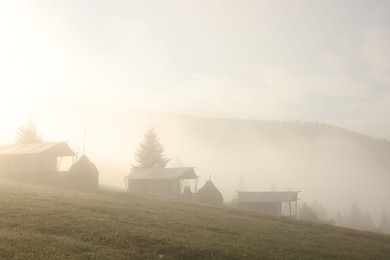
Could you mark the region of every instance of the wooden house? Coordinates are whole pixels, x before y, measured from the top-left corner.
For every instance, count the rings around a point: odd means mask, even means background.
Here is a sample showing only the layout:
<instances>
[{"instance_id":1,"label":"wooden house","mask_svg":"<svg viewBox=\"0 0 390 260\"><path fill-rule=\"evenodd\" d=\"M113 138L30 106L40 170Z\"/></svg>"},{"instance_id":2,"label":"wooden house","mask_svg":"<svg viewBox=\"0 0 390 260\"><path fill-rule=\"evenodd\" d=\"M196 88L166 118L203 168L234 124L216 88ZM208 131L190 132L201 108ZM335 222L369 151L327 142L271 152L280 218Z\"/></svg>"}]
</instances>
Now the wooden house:
<instances>
[{"instance_id":1,"label":"wooden house","mask_svg":"<svg viewBox=\"0 0 390 260\"><path fill-rule=\"evenodd\" d=\"M291 191L279 192L275 191L265 192L250 192L238 191L237 194L237 207L244 210L253 211L262 214L266 214L276 216L283 216L282 208L283 204L288 206L288 215L297 217L297 209L298 191Z\"/></svg>"},{"instance_id":2,"label":"wooden house","mask_svg":"<svg viewBox=\"0 0 390 260\"><path fill-rule=\"evenodd\" d=\"M40 180L56 178L60 172L59 170L63 157L72 157L72 161L73 163L76 155L74 151L68 146L66 142L45 142L43 143L15 144L9 145L0 145L0 175L7 178L19 180Z\"/></svg>"},{"instance_id":3,"label":"wooden house","mask_svg":"<svg viewBox=\"0 0 390 260\"><path fill-rule=\"evenodd\" d=\"M195 172L193 167L185 167L183 168L139 168L133 169L129 175L125 179L125 184L128 192L141 194L160 195L170 197L180 197L184 188L183 183L184 180L194 180L195 188L195 192L197 188L198 178Z\"/></svg>"}]
</instances>

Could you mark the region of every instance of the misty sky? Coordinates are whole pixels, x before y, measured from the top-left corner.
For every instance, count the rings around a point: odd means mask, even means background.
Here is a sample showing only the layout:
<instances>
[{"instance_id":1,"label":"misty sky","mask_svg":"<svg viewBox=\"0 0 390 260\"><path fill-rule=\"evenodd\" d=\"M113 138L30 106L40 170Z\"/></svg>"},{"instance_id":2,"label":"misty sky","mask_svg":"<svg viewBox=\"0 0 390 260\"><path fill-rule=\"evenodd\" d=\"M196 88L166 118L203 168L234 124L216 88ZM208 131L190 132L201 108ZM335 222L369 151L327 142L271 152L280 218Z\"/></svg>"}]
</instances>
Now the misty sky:
<instances>
[{"instance_id":1,"label":"misty sky","mask_svg":"<svg viewBox=\"0 0 390 260\"><path fill-rule=\"evenodd\" d=\"M0 110L2 143L13 142L15 129L31 117L47 128L53 127L61 121L58 117L68 112L75 118L80 116L77 127L82 127L94 107L109 107L134 108L162 112L238 118L313 121L329 123L371 135L390 138L390 35L390 1L329 0L323 1L229 1L104 1L98 0L36 1L0 0L0 81L1 93Z\"/></svg>"}]
</instances>

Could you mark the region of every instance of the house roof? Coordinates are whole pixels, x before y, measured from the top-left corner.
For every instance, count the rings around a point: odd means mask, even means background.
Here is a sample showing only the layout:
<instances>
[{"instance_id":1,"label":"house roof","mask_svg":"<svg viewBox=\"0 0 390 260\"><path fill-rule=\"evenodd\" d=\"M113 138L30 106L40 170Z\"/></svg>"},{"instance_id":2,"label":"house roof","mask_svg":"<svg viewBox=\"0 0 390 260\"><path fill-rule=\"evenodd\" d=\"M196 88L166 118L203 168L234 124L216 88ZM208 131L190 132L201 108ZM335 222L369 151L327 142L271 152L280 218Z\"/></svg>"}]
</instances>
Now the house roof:
<instances>
[{"instance_id":1,"label":"house roof","mask_svg":"<svg viewBox=\"0 0 390 260\"><path fill-rule=\"evenodd\" d=\"M48 152L56 156L74 156L75 152L68 146L66 142L45 142L43 143L38 143L20 144L4 145L0 145L0 156L13 155L24 155L39 154Z\"/></svg>"},{"instance_id":2,"label":"house roof","mask_svg":"<svg viewBox=\"0 0 390 260\"><path fill-rule=\"evenodd\" d=\"M238 191L237 198L237 202L240 203L254 203L258 202L265 203L272 203L287 202L296 201L298 198L298 193L299 191L271 192L248 192Z\"/></svg>"},{"instance_id":3,"label":"house roof","mask_svg":"<svg viewBox=\"0 0 390 260\"><path fill-rule=\"evenodd\" d=\"M127 177L125 177L126 179L133 180L151 180L156 179L154 180L169 179L194 179L198 178L194 170L194 167L185 167L181 168L143 168L133 169Z\"/></svg>"}]
</instances>

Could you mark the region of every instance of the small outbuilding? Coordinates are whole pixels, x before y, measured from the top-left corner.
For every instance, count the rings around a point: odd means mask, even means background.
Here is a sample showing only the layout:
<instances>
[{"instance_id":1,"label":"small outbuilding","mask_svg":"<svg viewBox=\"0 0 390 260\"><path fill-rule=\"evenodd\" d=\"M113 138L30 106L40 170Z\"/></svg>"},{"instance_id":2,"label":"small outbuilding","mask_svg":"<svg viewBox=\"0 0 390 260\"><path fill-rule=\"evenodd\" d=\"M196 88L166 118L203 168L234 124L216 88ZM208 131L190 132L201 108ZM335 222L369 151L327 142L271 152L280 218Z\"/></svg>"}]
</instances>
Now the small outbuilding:
<instances>
[{"instance_id":1,"label":"small outbuilding","mask_svg":"<svg viewBox=\"0 0 390 260\"><path fill-rule=\"evenodd\" d=\"M1 176L12 179L23 180L42 180L55 179L60 173L61 175L60 167L63 157L71 157L73 163L76 155L74 151L70 148L66 142L46 142L42 143L17 144L5 145L0 145L0 172Z\"/></svg>"},{"instance_id":2,"label":"small outbuilding","mask_svg":"<svg viewBox=\"0 0 390 260\"><path fill-rule=\"evenodd\" d=\"M292 191L278 192L274 191L264 192L250 192L239 191L237 194L237 207L240 209L257 212L257 213L270 215L277 216L283 216L282 207L284 205L288 205L288 215L297 217L297 209L298 191Z\"/></svg>"},{"instance_id":3,"label":"small outbuilding","mask_svg":"<svg viewBox=\"0 0 390 260\"><path fill-rule=\"evenodd\" d=\"M96 166L89 159L86 155L82 155L76 162L76 163L71 166L68 172L64 177L65 183L70 186L84 188L98 188L99 184L99 172Z\"/></svg>"},{"instance_id":4,"label":"small outbuilding","mask_svg":"<svg viewBox=\"0 0 390 260\"><path fill-rule=\"evenodd\" d=\"M195 200L198 202L212 205L219 206L223 205L223 197L221 193L216 187L211 180L208 180L204 185L195 195Z\"/></svg>"},{"instance_id":5,"label":"small outbuilding","mask_svg":"<svg viewBox=\"0 0 390 260\"><path fill-rule=\"evenodd\" d=\"M137 168L133 169L129 175L125 179L125 183L127 191L132 193L143 194L160 195L170 197L179 197L182 195L183 187L183 180L194 180L195 188L196 192L198 181L198 177L195 172L193 167L183 167L181 168Z\"/></svg>"}]
</instances>

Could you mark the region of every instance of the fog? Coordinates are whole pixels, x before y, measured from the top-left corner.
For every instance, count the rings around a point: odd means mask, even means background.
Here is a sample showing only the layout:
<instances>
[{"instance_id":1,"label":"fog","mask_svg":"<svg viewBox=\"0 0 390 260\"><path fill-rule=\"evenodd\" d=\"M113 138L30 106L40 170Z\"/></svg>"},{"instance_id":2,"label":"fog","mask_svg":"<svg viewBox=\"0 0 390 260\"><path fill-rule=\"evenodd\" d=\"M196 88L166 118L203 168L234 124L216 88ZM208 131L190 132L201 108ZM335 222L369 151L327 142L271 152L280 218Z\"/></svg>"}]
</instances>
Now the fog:
<instances>
[{"instance_id":1,"label":"fog","mask_svg":"<svg viewBox=\"0 0 390 260\"><path fill-rule=\"evenodd\" d=\"M84 132L86 128L86 153L100 169L100 184L124 188L123 180L134 163L134 154L148 127L155 128L170 160L168 167L193 166L200 177L201 186L210 176L228 203L238 189L253 190L299 190L301 201L321 201L331 216L338 212L347 213L354 202L378 222L382 208L389 213L389 166L385 159L389 157L389 143L381 150L363 139L306 123L319 122L378 138L390 138L390 123L387 118L390 111L390 20L389 1L185 1L102 1L4 1L0 3L0 86L2 93L0 143L13 143L18 128L31 118L36 121L38 130L46 141L68 141L70 146L80 154L83 150ZM310 130L308 134L297 124L282 122L301 122Z\"/></svg>"},{"instance_id":2,"label":"fog","mask_svg":"<svg viewBox=\"0 0 390 260\"><path fill-rule=\"evenodd\" d=\"M388 184L390 177L388 173L390 168L387 158L390 152L390 144L385 141L378 141L369 137L326 125L314 123L246 120L238 119L223 119L155 113L145 111L103 107L98 106L91 109L86 130L86 154L97 166L100 172L100 185L125 189L123 177L129 174L131 166L135 164L135 153L147 129L154 127L169 159L168 167L196 167L195 171L199 176L200 187L210 178L222 193L227 204L235 198L237 190L256 191L266 191L274 189L280 191L299 190L300 203L318 201L322 203L330 217L334 217L338 212L348 216L352 204L356 203L364 213L369 213L377 224L382 210L389 211L388 202L389 193ZM65 127L73 122L72 120L53 125L39 121L38 127L45 140L52 141L63 140L63 135L70 139L69 145L81 155L83 148L83 123L74 129ZM61 135L50 134L54 127L65 129Z\"/></svg>"}]
</instances>

